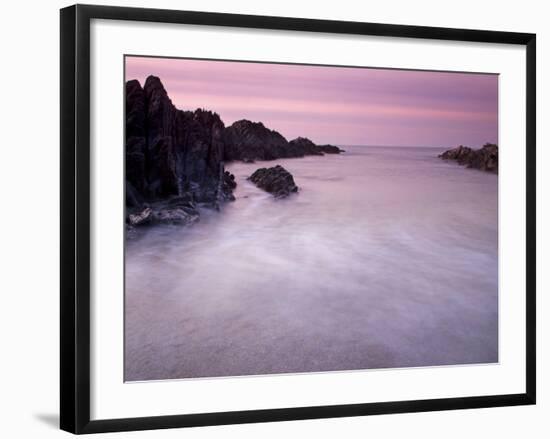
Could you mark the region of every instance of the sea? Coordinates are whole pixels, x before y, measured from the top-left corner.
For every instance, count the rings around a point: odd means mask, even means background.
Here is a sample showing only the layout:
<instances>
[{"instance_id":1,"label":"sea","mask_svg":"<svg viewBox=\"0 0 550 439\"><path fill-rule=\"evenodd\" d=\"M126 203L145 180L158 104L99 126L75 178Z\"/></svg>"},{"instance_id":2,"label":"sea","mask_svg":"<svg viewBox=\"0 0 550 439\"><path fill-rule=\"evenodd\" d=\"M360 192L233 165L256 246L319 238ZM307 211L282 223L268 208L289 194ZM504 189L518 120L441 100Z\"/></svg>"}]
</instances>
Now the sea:
<instances>
[{"instance_id":1,"label":"sea","mask_svg":"<svg viewBox=\"0 0 550 439\"><path fill-rule=\"evenodd\" d=\"M200 221L191 227L155 226L125 244L125 381L138 381L250 375L326 372L352 370L498 363L498 176L441 160L436 156L446 148L347 146L343 154L225 165L236 177L235 201L224 205L221 211L203 210ZM280 164L292 174L300 192L278 200L246 180L256 169Z\"/></svg>"}]
</instances>

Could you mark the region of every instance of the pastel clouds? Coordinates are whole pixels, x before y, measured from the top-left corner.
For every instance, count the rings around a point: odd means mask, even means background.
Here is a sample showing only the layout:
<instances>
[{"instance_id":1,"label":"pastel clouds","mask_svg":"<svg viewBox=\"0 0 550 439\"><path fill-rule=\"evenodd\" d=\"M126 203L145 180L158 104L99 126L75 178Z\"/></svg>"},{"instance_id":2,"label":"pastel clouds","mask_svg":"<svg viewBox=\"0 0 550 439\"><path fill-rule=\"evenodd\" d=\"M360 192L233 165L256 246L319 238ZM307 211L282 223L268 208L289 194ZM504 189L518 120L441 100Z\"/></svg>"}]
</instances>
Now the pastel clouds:
<instances>
[{"instance_id":1,"label":"pastel clouds","mask_svg":"<svg viewBox=\"0 0 550 439\"><path fill-rule=\"evenodd\" d=\"M126 80L137 79L143 84L148 75L159 76L173 102L180 109L206 108L218 112L227 125L243 118L261 122L290 139L300 136L306 136L319 143L450 147L459 144L478 146L486 142L498 142L498 75L479 74L297 65L139 57L126 57Z\"/></svg>"}]
</instances>

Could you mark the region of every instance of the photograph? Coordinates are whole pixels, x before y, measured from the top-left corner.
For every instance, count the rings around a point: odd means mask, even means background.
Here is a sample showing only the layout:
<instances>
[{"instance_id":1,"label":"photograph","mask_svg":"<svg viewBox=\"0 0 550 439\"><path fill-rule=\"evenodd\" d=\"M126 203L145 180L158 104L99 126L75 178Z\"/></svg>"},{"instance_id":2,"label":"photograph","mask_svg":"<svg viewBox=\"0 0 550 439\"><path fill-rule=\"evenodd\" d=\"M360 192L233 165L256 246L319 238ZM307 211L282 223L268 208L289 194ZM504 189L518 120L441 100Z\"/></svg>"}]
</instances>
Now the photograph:
<instances>
[{"instance_id":1,"label":"photograph","mask_svg":"<svg viewBox=\"0 0 550 439\"><path fill-rule=\"evenodd\" d=\"M125 213L124 381L139 381L328 372L499 363L499 297L498 134L499 74L479 72L428 71L356 66L318 65L126 55L124 59L125 133Z\"/></svg>"}]
</instances>

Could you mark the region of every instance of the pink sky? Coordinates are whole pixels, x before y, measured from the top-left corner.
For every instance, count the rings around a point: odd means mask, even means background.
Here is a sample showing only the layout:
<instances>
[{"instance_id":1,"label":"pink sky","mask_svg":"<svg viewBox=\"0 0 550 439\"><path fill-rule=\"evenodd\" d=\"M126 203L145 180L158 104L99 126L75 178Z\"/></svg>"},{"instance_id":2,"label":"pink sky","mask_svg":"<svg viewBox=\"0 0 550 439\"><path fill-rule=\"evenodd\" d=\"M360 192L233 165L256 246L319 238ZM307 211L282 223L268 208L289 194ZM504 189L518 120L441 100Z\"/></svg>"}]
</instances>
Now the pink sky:
<instances>
[{"instance_id":1,"label":"pink sky","mask_svg":"<svg viewBox=\"0 0 550 439\"><path fill-rule=\"evenodd\" d=\"M343 145L371 145L452 147L461 144L477 147L487 142L498 143L498 76L494 75L355 68L309 66L159 58L126 57L126 80L137 79L143 85L147 76L154 75L160 77L175 107L185 110L203 108L217 112L227 126L240 119L264 122L267 127L278 131L289 140L299 136L307 137L317 143L333 143Z\"/></svg>"}]
</instances>

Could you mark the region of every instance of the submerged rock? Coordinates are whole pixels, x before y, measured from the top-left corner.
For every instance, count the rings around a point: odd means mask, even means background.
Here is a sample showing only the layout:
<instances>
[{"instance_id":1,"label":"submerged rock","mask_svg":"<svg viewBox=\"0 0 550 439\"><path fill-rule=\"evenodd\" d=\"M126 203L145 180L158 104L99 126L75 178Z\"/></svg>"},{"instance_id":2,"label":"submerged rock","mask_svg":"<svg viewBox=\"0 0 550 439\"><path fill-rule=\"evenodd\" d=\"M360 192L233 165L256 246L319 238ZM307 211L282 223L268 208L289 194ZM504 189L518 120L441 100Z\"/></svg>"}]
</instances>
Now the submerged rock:
<instances>
[{"instance_id":1,"label":"submerged rock","mask_svg":"<svg viewBox=\"0 0 550 439\"><path fill-rule=\"evenodd\" d=\"M158 202L129 214L127 218L127 225L133 227L149 226L156 224L172 224L187 225L198 221L199 217L199 212L195 204L187 197L175 197L164 201Z\"/></svg>"},{"instance_id":2,"label":"submerged rock","mask_svg":"<svg viewBox=\"0 0 550 439\"><path fill-rule=\"evenodd\" d=\"M141 226L148 225L152 224L153 220L153 212L151 208L147 207L138 213L128 215L128 219L127 221L129 225L134 226Z\"/></svg>"},{"instance_id":3,"label":"submerged rock","mask_svg":"<svg viewBox=\"0 0 550 439\"><path fill-rule=\"evenodd\" d=\"M154 213L154 223L161 224L170 224L187 225L195 222L199 220L199 216L198 212L190 212L187 210L177 207L171 208L161 209L155 212Z\"/></svg>"},{"instance_id":4,"label":"submerged rock","mask_svg":"<svg viewBox=\"0 0 550 439\"><path fill-rule=\"evenodd\" d=\"M439 155L438 157L445 160L454 160L467 167L481 170L498 174L498 146L495 144L486 143L482 148L476 150L462 145L447 151Z\"/></svg>"},{"instance_id":5,"label":"submerged rock","mask_svg":"<svg viewBox=\"0 0 550 439\"><path fill-rule=\"evenodd\" d=\"M282 166L278 165L270 168L261 168L255 171L248 179L260 188L272 194L277 198L283 198L298 191L298 188L295 183L292 175L285 169Z\"/></svg>"}]
</instances>

